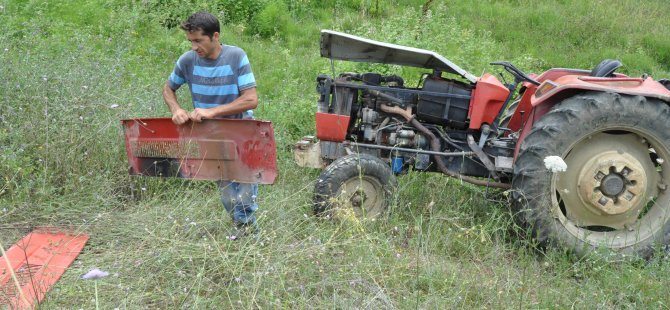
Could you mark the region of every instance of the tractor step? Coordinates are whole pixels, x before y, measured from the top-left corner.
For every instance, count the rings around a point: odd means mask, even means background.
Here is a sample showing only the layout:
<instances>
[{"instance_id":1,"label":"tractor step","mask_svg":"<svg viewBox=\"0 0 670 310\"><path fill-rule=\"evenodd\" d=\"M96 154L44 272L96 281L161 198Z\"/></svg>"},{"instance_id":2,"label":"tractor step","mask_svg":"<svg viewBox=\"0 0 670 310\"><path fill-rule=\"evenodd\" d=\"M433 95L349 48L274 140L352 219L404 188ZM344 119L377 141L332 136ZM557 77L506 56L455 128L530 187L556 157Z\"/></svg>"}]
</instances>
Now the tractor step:
<instances>
[{"instance_id":1,"label":"tractor step","mask_svg":"<svg viewBox=\"0 0 670 310\"><path fill-rule=\"evenodd\" d=\"M37 230L30 233L7 250L4 257L0 257L0 308L7 306L12 309L28 309L35 308L44 299L45 295L64 273L80 253L88 239L88 235L41 230Z\"/></svg>"}]
</instances>

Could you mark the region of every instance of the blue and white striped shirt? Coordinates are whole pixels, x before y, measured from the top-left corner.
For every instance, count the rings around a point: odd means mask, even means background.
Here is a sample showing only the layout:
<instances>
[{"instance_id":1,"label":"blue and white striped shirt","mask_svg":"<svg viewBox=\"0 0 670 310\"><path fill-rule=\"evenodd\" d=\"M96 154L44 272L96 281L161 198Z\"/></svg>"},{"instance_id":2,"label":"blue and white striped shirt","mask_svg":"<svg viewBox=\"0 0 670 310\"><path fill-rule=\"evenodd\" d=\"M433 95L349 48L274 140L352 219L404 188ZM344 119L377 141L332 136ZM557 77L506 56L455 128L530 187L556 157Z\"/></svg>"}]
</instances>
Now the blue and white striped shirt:
<instances>
[{"instance_id":1,"label":"blue and white striped shirt","mask_svg":"<svg viewBox=\"0 0 670 310\"><path fill-rule=\"evenodd\" d=\"M175 91L187 82L191 92L194 108L210 108L229 103L238 98L241 91L256 87L256 82L246 53L239 47L222 44L222 49L217 59L213 60L200 57L193 51L186 52L179 58L172 73L169 78L169 87ZM227 116L229 118L245 118L252 115L250 110L242 114Z\"/></svg>"}]
</instances>

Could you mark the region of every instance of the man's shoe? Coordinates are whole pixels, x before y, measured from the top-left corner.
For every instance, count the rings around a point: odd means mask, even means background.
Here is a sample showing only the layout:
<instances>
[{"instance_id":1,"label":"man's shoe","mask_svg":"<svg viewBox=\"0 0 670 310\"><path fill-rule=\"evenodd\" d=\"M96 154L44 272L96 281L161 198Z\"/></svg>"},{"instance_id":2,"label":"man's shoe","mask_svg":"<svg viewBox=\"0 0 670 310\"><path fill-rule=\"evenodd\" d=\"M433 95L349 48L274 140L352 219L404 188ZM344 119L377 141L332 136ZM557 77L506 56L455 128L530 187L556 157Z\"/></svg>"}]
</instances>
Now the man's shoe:
<instances>
[{"instance_id":1,"label":"man's shoe","mask_svg":"<svg viewBox=\"0 0 670 310\"><path fill-rule=\"evenodd\" d=\"M246 236L253 236L258 242L260 232L258 227L256 223L238 223L233 226L229 231L226 237L229 240L238 240Z\"/></svg>"}]
</instances>

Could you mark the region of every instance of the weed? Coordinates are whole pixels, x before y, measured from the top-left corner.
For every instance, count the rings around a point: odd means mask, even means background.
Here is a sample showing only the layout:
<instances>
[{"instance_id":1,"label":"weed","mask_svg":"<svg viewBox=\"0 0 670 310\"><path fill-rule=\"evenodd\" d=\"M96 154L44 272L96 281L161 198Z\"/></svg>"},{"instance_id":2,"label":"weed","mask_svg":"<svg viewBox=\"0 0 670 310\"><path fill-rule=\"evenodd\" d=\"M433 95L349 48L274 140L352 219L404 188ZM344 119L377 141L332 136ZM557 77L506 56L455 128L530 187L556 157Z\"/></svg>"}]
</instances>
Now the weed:
<instances>
[{"instance_id":1,"label":"weed","mask_svg":"<svg viewBox=\"0 0 670 310\"><path fill-rule=\"evenodd\" d=\"M73 226L92 235L85 250L46 298L44 308L93 308L93 289L75 280L93 264L111 273L100 285L100 308L593 308L668 308L667 281L670 271L663 255L646 264L626 262L616 264L596 258L578 259L555 250L535 251L531 240L522 239L505 202L490 201L491 192L440 175L412 172L399 178L400 186L389 219L375 222L325 222L311 215L311 197L318 171L300 168L292 161L291 146L301 136L314 133L314 79L318 73L331 73L331 63L319 57L319 29L326 28L344 31L374 39L436 51L475 75L489 69L490 61L507 60L532 73L552 67L590 68L604 58L621 58L626 65L624 71L631 74L646 72L658 78L669 76L667 50L668 7L662 0L602 2L575 0L546 2L526 1L432 1L419 0L245 1L102 1L57 2L0 0L0 96L3 100L0 123L0 243L11 244L32 227L40 225ZM260 103L256 116L273 121L278 147L279 176L275 185L260 187L258 220L262 230L261 242L229 242L224 236L230 221L220 204L214 183L127 177L127 166L119 118L168 116L159 92L179 55L190 48L176 25L188 15L202 8L213 12L223 20L222 41L245 48L257 79ZM402 75L410 86L417 82L423 69L336 62L336 72L371 70ZM180 92L180 102L189 102L187 92Z\"/></svg>"}]
</instances>

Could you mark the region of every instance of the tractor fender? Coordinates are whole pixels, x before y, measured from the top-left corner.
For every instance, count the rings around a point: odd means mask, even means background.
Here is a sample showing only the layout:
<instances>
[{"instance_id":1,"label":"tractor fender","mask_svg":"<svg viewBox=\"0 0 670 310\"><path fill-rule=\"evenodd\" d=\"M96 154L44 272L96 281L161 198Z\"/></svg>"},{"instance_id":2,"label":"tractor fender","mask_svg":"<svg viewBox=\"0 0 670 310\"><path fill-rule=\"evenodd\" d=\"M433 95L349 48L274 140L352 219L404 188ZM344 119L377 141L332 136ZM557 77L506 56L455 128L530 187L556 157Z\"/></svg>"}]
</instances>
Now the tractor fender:
<instances>
[{"instance_id":1,"label":"tractor fender","mask_svg":"<svg viewBox=\"0 0 670 310\"><path fill-rule=\"evenodd\" d=\"M660 83L650 78L643 77L639 78L623 77L619 76L612 78L570 75L559 77L556 81L547 80L541 85L537 87L537 91L529 98L531 108L520 132L518 141L515 148L514 159L516 161L520 146L526 136L533 126L535 122L542 118L551 108L565 99L580 93L593 91L598 92L608 92L617 93L625 95L640 96L659 99L670 104L670 91ZM547 91L542 92L544 83L552 83L557 86Z\"/></svg>"},{"instance_id":2,"label":"tractor fender","mask_svg":"<svg viewBox=\"0 0 670 310\"><path fill-rule=\"evenodd\" d=\"M660 83L650 78L614 77L615 78L567 75L559 78L554 81L548 80L544 83L555 83L556 87L548 91L541 93L536 91L530 99L532 107L537 107L544 104L558 101L575 93L586 91L595 91L610 92L631 95L636 95L659 99L670 103L670 91ZM537 89L542 90L542 84Z\"/></svg>"}]
</instances>

